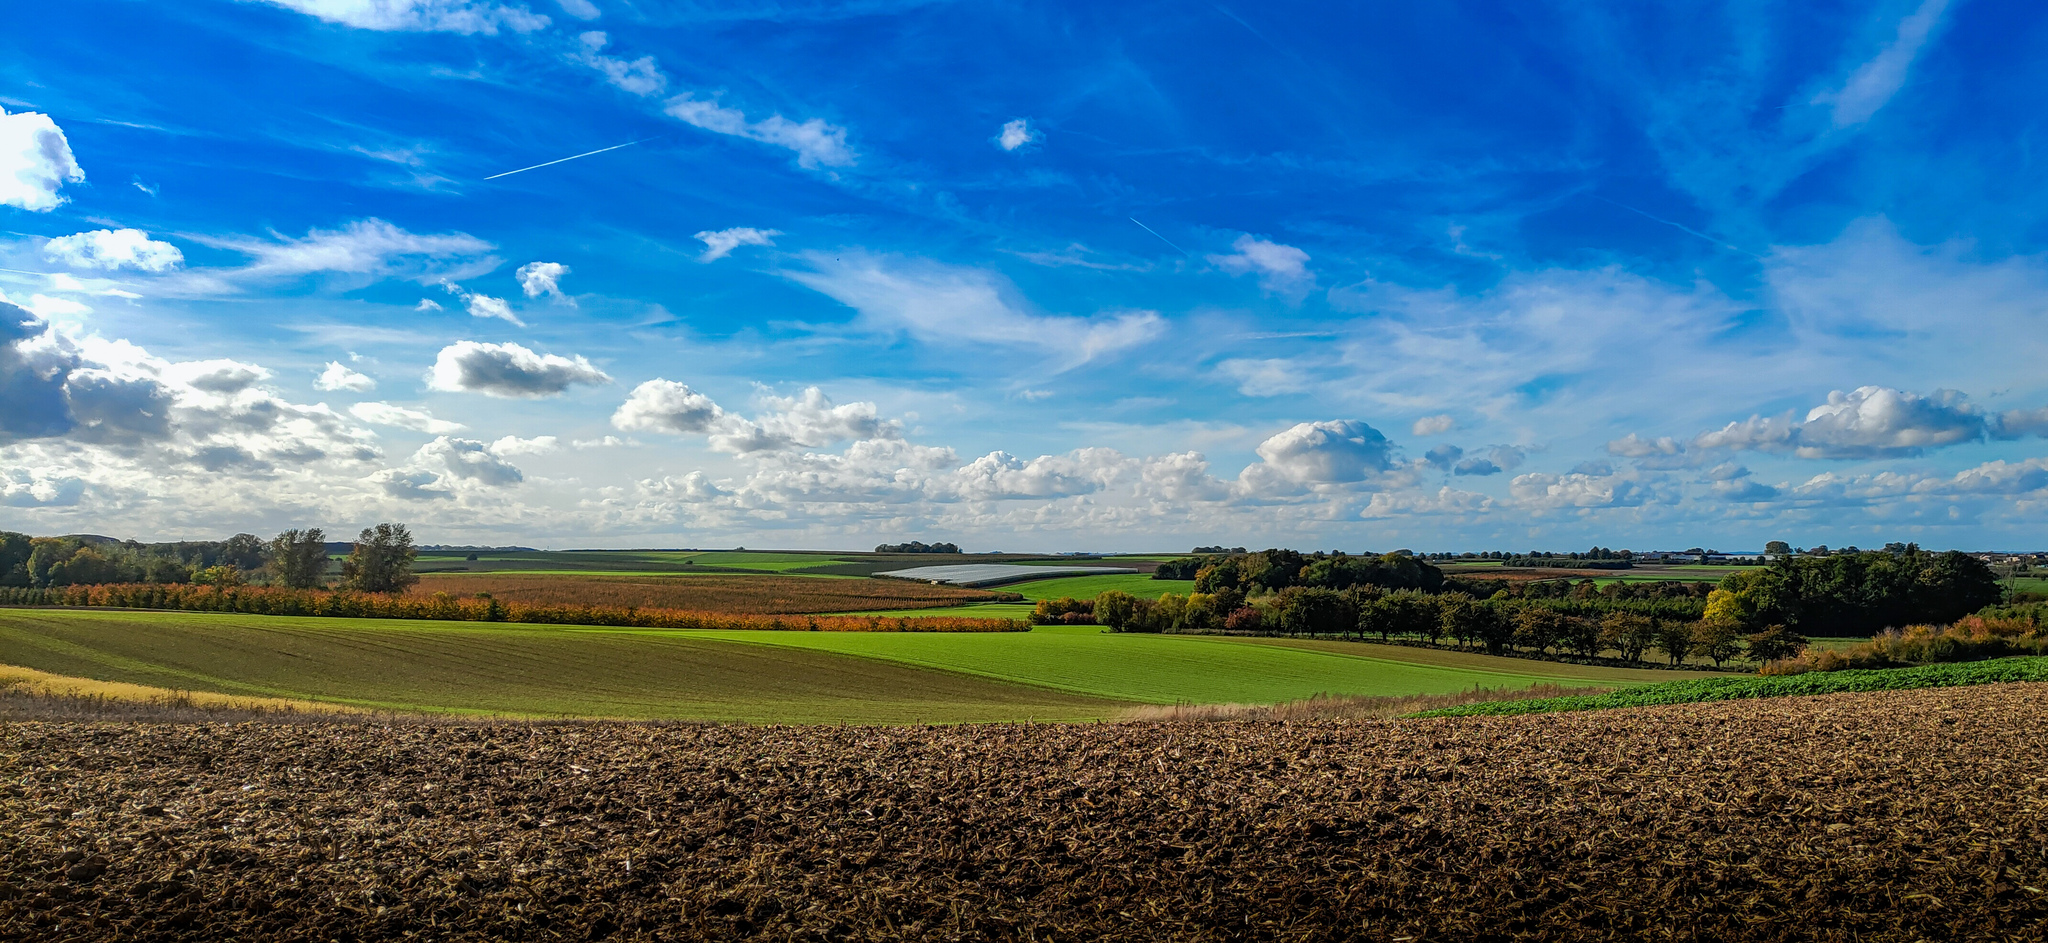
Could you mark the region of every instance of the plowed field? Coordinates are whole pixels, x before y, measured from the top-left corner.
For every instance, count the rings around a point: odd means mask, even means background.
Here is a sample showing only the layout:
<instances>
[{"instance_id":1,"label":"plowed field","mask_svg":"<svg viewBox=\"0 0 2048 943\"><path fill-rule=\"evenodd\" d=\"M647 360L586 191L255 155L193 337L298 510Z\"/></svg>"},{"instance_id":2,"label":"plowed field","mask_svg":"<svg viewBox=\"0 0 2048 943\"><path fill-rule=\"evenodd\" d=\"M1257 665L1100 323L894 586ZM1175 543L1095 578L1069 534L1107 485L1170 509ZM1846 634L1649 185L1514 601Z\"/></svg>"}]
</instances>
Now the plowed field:
<instances>
[{"instance_id":1,"label":"plowed field","mask_svg":"<svg viewBox=\"0 0 2048 943\"><path fill-rule=\"evenodd\" d=\"M504 602L542 605L642 607L725 613L804 614L862 610L897 610L947 606L998 599L994 592L898 580L762 575L667 575L643 576L579 575L429 575L412 589L415 594L447 593L459 597L488 593Z\"/></svg>"},{"instance_id":2,"label":"plowed field","mask_svg":"<svg viewBox=\"0 0 2048 943\"><path fill-rule=\"evenodd\" d=\"M2040 940L2048 923L2048 685L2014 684L1524 717L1306 724L1156 724L894 728L650 726L8 724L0 727L0 939L127 939L1426 940Z\"/></svg>"}]
</instances>

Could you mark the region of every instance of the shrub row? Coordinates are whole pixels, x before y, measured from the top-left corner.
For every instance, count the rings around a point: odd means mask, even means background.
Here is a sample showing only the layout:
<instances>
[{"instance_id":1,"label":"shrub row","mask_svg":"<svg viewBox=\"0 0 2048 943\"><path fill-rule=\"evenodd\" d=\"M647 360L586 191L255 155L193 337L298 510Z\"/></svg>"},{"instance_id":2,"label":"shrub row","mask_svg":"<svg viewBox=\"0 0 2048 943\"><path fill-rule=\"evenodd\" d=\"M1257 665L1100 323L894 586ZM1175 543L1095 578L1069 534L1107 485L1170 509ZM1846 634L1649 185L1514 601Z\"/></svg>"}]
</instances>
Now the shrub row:
<instances>
[{"instance_id":1,"label":"shrub row","mask_svg":"<svg viewBox=\"0 0 2048 943\"><path fill-rule=\"evenodd\" d=\"M1840 650L1809 650L1797 656L1765 664L1761 673L1768 676L1788 676L1809 673L1975 661L2019 655L2048 656L2048 629L2040 623L2040 612L1988 609L1946 626L1918 625L1886 631L1866 643Z\"/></svg>"},{"instance_id":2,"label":"shrub row","mask_svg":"<svg viewBox=\"0 0 2048 943\"><path fill-rule=\"evenodd\" d=\"M413 596L263 587L222 588L163 584L113 584L43 588L0 587L0 605L224 612L276 615L613 626L682 629L865 632L990 632L1029 631L1029 625L1019 620L946 617L782 616L746 615L629 607L508 604L489 597Z\"/></svg>"}]
</instances>

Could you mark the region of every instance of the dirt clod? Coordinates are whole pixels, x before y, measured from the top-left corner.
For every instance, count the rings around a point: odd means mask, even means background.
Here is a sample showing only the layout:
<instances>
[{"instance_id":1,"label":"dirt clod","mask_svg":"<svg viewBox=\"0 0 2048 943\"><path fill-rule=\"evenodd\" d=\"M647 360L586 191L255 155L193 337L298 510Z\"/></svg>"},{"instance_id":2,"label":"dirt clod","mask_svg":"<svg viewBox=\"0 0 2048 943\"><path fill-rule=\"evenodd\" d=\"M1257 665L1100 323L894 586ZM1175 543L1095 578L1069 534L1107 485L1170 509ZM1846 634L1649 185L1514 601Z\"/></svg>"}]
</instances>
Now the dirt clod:
<instances>
[{"instance_id":1,"label":"dirt clod","mask_svg":"<svg viewBox=\"0 0 2048 943\"><path fill-rule=\"evenodd\" d=\"M0 939L843 940L2017 940L2048 933L2048 685L2005 685L1523 717L1294 723L1188 723L921 728L420 724L0 724L0 778L20 791L0 798Z\"/></svg>"}]
</instances>

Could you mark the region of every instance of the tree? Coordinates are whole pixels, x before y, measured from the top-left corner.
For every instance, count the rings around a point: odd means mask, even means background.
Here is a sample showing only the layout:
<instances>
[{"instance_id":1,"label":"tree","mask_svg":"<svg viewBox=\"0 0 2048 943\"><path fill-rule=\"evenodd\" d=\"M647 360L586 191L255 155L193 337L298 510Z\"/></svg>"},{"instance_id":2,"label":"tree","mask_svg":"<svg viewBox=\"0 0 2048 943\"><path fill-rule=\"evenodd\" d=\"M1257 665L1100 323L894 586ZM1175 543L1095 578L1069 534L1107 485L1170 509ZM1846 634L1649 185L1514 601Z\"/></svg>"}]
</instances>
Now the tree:
<instances>
[{"instance_id":1,"label":"tree","mask_svg":"<svg viewBox=\"0 0 2048 943\"><path fill-rule=\"evenodd\" d=\"M1516 615L1514 640L1516 644L1531 648L1539 652L1544 652L1559 639L1563 626L1563 619L1558 611L1541 604L1525 604Z\"/></svg>"},{"instance_id":2,"label":"tree","mask_svg":"<svg viewBox=\"0 0 2048 943\"><path fill-rule=\"evenodd\" d=\"M418 577L411 571L417 555L411 535L402 524L381 523L372 528L366 528L360 534L343 566L343 582L346 587L359 591L393 593L403 591L418 582Z\"/></svg>"},{"instance_id":3,"label":"tree","mask_svg":"<svg viewBox=\"0 0 2048 943\"><path fill-rule=\"evenodd\" d=\"M1612 612L1601 621L1601 638L1604 646L1619 651L1625 659L1632 662L1639 661L1643 653L1653 642L1657 634L1655 622L1646 616L1629 612Z\"/></svg>"},{"instance_id":4,"label":"tree","mask_svg":"<svg viewBox=\"0 0 2048 943\"><path fill-rule=\"evenodd\" d=\"M1693 650L1711 659L1717 668L1740 651L1738 627L1732 623L1710 620L1702 620L1693 626Z\"/></svg>"},{"instance_id":5,"label":"tree","mask_svg":"<svg viewBox=\"0 0 2048 943\"><path fill-rule=\"evenodd\" d=\"M0 586L30 586L28 564L32 550L31 538L25 534L10 532L0 532Z\"/></svg>"},{"instance_id":6,"label":"tree","mask_svg":"<svg viewBox=\"0 0 2048 943\"><path fill-rule=\"evenodd\" d=\"M1347 633L1357 622L1357 613L1343 595L1329 589L1296 586L1282 590L1279 596L1281 627L1291 635L1315 635Z\"/></svg>"},{"instance_id":7,"label":"tree","mask_svg":"<svg viewBox=\"0 0 2048 943\"><path fill-rule=\"evenodd\" d=\"M1692 624L1675 621L1662 623L1658 630L1655 643L1656 647L1670 657L1670 664L1679 666L1694 649L1694 628Z\"/></svg>"},{"instance_id":8,"label":"tree","mask_svg":"<svg viewBox=\"0 0 2048 943\"><path fill-rule=\"evenodd\" d=\"M1747 651L1750 659L1760 663L1795 657L1806 649L1808 640L1782 625L1773 625L1760 632L1747 637Z\"/></svg>"},{"instance_id":9,"label":"tree","mask_svg":"<svg viewBox=\"0 0 2048 943\"><path fill-rule=\"evenodd\" d=\"M1787 542L1779 540L1774 540L1766 543L1764 550L1765 553L1779 556L1789 555L1793 550Z\"/></svg>"},{"instance_id":10,"label":"tree","mask_svg":"<svg viewBox=\"0 0 2048 943\"><path fill-rule=\"evenodd\" d=\"M1094 612L1097 622L1108 627L1114 632L1123 632L1131 625L1137 612L1136 599L1125 591L1111 590L1102 593L1095 598Z\"/></svg>"},{"instance_id":11,"label":"tree","mask_svg":"<svg viewBox=\"0 0 2048 943\"><path fill-rule=\"evenodd\" d=\"M233 536L222 543L218 556L214 562L233 566L244 572L252 571L264 565L266 543L260 538L252 534L242 533Z\"/></svg>"},{"instance_id":12,"label":"tree","mask_svg":"<svg viewBox=\"0 0 2048 943\"><path fill-rule=\"evenodd\" d=\"M269 565L279 581L288 587L303 589L316 587L322 584L328 558L324 534L321 528L311 528L303 531L296 529L286 530L271 541L269 548Z\"/></svg>"},{"instance_id":13,"label":"tree","mask_svg":"<svg viewBox=\"0 0 2048 943\"><path fill-rule=\"evenodd\" d=\"M1602 648L1601 624L1590 616L1566 616L1563 621L1560 638L1563 647L1567 648L1584 657L1591 658L1597 656Z\"/></svg>"}]
</instances>

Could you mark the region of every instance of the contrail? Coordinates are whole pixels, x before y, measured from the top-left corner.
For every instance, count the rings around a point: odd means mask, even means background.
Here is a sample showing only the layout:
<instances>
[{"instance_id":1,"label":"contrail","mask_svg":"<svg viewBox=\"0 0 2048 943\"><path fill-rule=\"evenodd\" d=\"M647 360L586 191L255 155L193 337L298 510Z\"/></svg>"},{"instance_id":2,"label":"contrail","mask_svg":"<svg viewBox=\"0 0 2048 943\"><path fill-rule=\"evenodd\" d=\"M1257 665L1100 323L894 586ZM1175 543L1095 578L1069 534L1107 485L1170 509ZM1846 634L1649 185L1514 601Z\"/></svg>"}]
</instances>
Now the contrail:
<instances>
[{"instance_id":1,"label":"contrail","mask_svg":"<svg viewBox=\"0 0 2048 943\"><path fill-rule=\"evenodd\" d=\"M1763 255L1732 244L1710 234L1696 230L1673 221L1659 217L1632 206L1593 194L1587 194L1591 197L1637 214L1656 222L1672 227L1726 249L1762 260Z\"/></svg>"},{"instance_id":2,"label":"contrail","mask_svg":"<svg viewBox=\"0 0 2048 943\"><path fill-rule=\"evenodd\" d=\"M1185 250L1168 240L1150 227L1132 217L1127 217L1135 224L1175 249L1185 256L1192 258L1192 255Z\"/></svg>"},{"instance_id":3,"label":"contrail","mask_svg":"<svg viewBox=\"0 0 2048 943\"><path fill-rule=\"evenodd\" d=\"M583 153L490 176L482 179L491 180L553 165L580 158L594 155L644 142L654 138L648 138Z\"/></svg>"}]
</instances>

